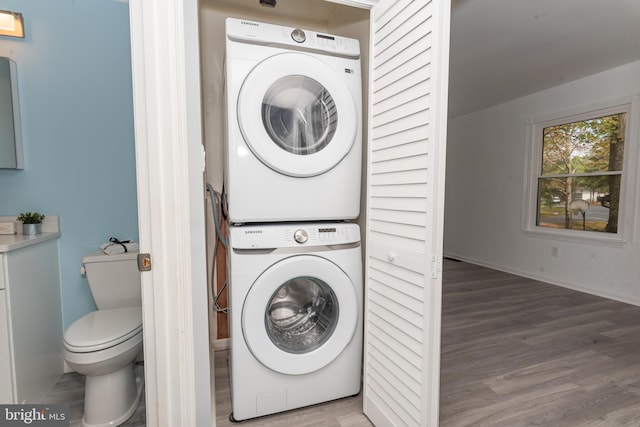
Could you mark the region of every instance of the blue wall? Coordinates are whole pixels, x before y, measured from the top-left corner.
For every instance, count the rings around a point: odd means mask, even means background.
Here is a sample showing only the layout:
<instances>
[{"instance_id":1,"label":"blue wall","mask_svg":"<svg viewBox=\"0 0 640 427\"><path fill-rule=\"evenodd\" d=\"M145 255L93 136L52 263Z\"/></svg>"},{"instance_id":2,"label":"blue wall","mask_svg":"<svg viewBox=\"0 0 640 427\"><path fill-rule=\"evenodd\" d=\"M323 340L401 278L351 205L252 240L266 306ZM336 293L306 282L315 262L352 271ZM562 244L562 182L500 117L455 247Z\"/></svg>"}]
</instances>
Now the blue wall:
<instances>
[{"instance_id":1,"label":"blue wall","mask_svg":"<svg viewBox=\"0 0 640 427\"><path fill-rule=\"evenodd\" d=\"M65 328L75 320L95 308L86 279L79 274L83 253L95 250L111 236L138 239L130 46L128 3L112 0L0 0L0 9L22 13L25 21L25 39L0 36L0 56L10 57L17 63L23 136L24 170L0 170L0 215L13 215L30 210L60 216L62 238L59 242L63 309Z\"/></svg>"}]
</instances>

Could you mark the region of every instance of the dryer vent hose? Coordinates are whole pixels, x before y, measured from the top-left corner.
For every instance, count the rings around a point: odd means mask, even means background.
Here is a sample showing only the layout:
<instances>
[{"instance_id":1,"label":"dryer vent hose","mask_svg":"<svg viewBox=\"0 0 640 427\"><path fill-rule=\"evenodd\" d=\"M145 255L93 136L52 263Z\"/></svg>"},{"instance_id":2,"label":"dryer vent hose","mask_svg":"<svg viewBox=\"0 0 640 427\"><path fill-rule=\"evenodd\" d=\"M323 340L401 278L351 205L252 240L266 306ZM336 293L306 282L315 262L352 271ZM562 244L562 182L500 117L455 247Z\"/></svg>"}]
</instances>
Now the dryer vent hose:
<instances>
[{"instance_id":1,"label":"dryer vent hose","mask_svg":"<svg viewBox=\"0 0 640 427\"><path fill-rule=\"evenodd\" d=\"M227 248L227 242L222 234L221 229L220 212L222 212L221 203L222 196L216 191L210 183L206 183L206 189L210 194L211 205L211 209L213 213L213 217L215 228L217 241L220 241L225 248Z\"/></svg>"},{"instance_id":2,"label":"dryer vent hose","mask_svg":"<svg viewBox=\"0 0 640 427\"><path fill-rule=\"evenodd\" d=\"M215 290L215 271L218 242L222 244L224 248L228 248L228 244L222 233L221 226L220 213L222 212L221 205L221 197L220 193L216 192L212 185L206 182L206 190L210 193L211 207L215 229L216 239L212 254L212 266L210 282L211 290L212 290L215 312L228 313L228 307L221 307L218 303L220 296L227 286L226 279L217 293Z\"/></svg>"}]
</instances>

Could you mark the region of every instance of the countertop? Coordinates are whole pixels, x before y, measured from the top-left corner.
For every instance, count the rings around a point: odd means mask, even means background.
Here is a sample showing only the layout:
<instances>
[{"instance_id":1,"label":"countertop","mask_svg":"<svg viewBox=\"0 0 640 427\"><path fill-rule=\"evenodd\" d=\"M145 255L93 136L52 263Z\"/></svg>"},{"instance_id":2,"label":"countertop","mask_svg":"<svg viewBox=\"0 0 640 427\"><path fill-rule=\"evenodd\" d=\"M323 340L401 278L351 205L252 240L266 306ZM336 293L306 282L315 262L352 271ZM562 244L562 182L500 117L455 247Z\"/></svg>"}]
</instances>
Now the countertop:
<instances>
[{"instance_id":1,"label":"countertop","mask_svg":"<svg viewBox=\"0 0 640 427\"><path fill-rule=\"evenodd\" d=\"M26 235L22 234L21 223L18 222L18 234L0 235L0 253L4 253L40 243L60 237L59 224L58 216L47 215L42 225L43 232L41 234L33 235ZM15 217L4 217L0 216L0 222L15 221Z\"/></svg>"}]
</instances>

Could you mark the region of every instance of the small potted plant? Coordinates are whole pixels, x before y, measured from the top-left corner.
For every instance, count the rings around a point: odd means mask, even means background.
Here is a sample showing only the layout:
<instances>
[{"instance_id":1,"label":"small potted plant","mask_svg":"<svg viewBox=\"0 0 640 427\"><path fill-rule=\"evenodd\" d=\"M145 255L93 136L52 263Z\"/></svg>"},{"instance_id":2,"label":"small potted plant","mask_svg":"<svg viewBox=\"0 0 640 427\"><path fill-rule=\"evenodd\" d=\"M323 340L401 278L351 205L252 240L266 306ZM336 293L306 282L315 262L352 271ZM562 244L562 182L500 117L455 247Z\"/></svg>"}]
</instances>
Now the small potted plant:
<instances>
[{"instance_id":1,"label":"small potted plant","mask_svg":"<svg viewBox=\"0 0 640 427\"><path fill-rule=\"evenodd\" d=\"M41 226L44 219L46 216L37 212L22 212L16 219L23 223L23 234L27 235L34 234L41 234Z\"/></svg>"}]
</instances>

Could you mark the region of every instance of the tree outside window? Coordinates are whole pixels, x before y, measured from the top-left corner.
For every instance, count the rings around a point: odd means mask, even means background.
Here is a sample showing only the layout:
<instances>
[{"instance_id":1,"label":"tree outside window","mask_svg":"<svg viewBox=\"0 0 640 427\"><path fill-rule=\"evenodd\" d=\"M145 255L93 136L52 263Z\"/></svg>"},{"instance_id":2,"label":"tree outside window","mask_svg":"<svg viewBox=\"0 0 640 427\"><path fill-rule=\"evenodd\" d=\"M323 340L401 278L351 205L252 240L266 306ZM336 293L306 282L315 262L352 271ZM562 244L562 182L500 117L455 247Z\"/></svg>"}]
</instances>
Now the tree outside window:
<instances>
[{"instance_id":1,"label":"tree outside window","mask_svg":"<svg viewBox=\"0 0 640 427\"><path fill-rule=\"evenodd\" d=\"M625 136L627 121L627 112L622 112L593 118L565 123L542 128L541 161L537 182L538 200L536 218L536 225L540 227L610 233L618 233L618 223L621 201L620 190L622 179Z\"/></svg>"}]
</instances>

